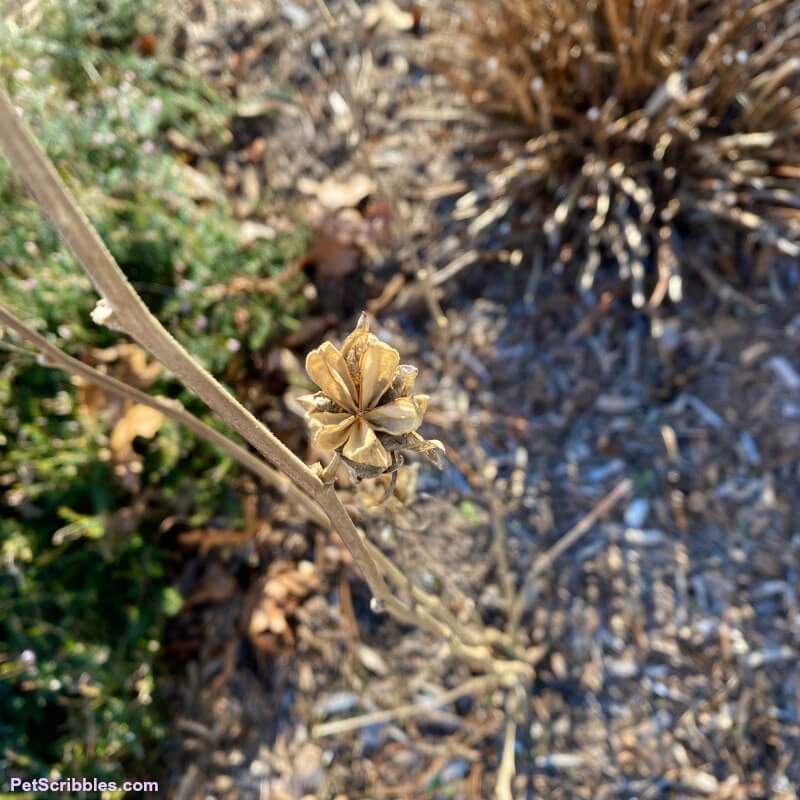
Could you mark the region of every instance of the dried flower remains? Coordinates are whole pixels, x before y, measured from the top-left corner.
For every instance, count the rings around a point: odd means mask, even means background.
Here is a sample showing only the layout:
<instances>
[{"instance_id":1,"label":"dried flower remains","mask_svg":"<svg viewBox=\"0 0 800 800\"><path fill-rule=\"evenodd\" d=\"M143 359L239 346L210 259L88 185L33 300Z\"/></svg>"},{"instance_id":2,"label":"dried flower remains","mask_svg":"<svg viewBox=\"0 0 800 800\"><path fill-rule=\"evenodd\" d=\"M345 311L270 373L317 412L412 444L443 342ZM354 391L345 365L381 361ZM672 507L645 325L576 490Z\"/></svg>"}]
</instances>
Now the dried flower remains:
<instances>
[{"instance_id":1,"label":"dried flower remains","mask_svg":"<svg viewBox=\"0 0 800 800\"><path fill-rule=\"evenodd\" d=\"M394 470L402 462L397 458L400 450L420 453L441 468L445 451L441 441L425 440L418 432L428 405L428 395L412 394L418 371L414 366L400 364L399 352L370 333L367 315L362 313L356 328L345 340L340 351L329 341L309 353L306 362L306 371L321 391L298 399L306 411L314 445L334 450L359 478L372 477Z\"/></svg>"}]
</instances>

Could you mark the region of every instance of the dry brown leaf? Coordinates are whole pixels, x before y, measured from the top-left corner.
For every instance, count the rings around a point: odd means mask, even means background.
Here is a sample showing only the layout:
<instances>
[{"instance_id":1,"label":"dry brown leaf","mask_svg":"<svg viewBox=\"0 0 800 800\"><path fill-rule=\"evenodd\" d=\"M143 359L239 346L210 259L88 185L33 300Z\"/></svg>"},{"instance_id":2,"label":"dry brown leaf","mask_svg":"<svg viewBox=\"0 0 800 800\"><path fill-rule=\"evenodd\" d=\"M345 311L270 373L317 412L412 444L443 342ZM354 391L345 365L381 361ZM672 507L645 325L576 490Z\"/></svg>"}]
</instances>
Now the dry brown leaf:
<instances>
[{"instance_id":1,"label":"dry brown leaf","mask_svg":"<svg viewBox=\"0 0 800 800\"><path fill-rule=\"evenodd\" d=\"M258 170L254 165L250 164L241 169L240 182L240 195L236 203L236 212L240 219L244 219L254 213L258 206L261 196L261 181Z\"/></svg>"},{"instance_id":2,"label":"dry brown leaf","mask_svg":"<svg viewBox=\"0 0 800 800\"><path fill-rule=\"evenodd\" d=\"M364 644L360 644L356 646L356 653L363 666L371 672L379 676L383 677L389 674L389 668L385 661L378 651Z\"/></svg>"},{"instance_id":3,"label":"dry brown leaf","mask_svg":"<svg viewBox=\"0 0 800 800\"><path fill-rule=\"evenodd\" d=\"M99 414L107 405L107 397L105 392L99 385L85 381L82 377L75 376L72 380L73 385L77 386L77 405L79 414L90 423L95 423Z\"/></svg>"},{"instance_id":4,"label":"dry brown leaf","mask_svg":"<svg viewBox=\"0 0 800 800\"><path fill-rule=\"evenodd\" d=\"M249 247L259 240L272 240L276 238L276 233L275 229L268 225L254 221L246 220L240 226L238 239L241 246L246 248Z\"/></svg>"},{"instance_id":5,"label":"dry brown leaf","mask_svg":"<svg viewBox=\"0 0 800 800\"><path fill-rule=\"evenodd\" d=\"M106 348L95 348L89 351L89 355L97 363L113 365L108 372L114 377L137 388L148 388L158 376L162 369L160 362L149 357L146 351L134 343L126 343Z\"/></svg>"},{"instance_id":6,"label":"dry brown leaf","mask_svg":"<svg viewBox=\"0 0 800 800\"><path fill-rule=\"evenodd\" d=\"M189 546L197 546L204 556L212 549L222 547L234 547L242 544L252 538L252 534L247 531L239 531L209 528L197 528L180 534L179 540L182 545Z\"/></svg>"},{"instance_id":7,"label":"dry brown leaf","mask_svg":"<svg viewBox=\"0 0 800 800\"><path fill-rule=\"evenodd\" d=\"M334 314L329 313L319 316L309 317L301 321L298 327L291 333L281 339L281 344L286 347L292 349L298 349L307 345L314 340L318 340L324 333L337 325L339 318Z\"/></svg>"},{"instance_id":8,"label":"dry brown leaf","mask_svg":"<svg viewBox=\"0 0 800 800\"><path fill-rule=\"evenodd\" d=\"M267 598L256 608L251 616L249 630L251 635L257 635L266 632L270 632L280 635L286 633L289 626L283 610L276 600Z\"/></svg>"},{"instance_id":9,"label":"dry brown leaf","mask_svg":"<svg viewBox=\"0 0 800 800\"><path fill-rule=\"evenodd\" d=\"M313 244L306 256L306 262L315 265L320 276L332 278L342 278L356 270L360 260L360 249L351 243L344 242L324 232L315 235Z\"/></svg>"},{"instance_id":10,"label":"dry brown leaf","mask_svg":"<svg viewBox=\"0 0 800 800\"><path fill-rule=\"evenodd\" d=\"M313 231L311 246L303 260L305 264L314 264L322 277L342 278L357 269L365 257L369 260L376 259L381 249L391 243L390 213L384 203L369 203L363 211L352 208L344 208L335 213L313 208L308 211Z\"/></svg>"},{"instance_id":11,"label":"dry brown leaf","mask_svg":"<svg viewBox=\"0 0 800 800\"><path fill-rule=\"evenodd\" d=\"M265 137L258 137L252 141L245 150L248 160L252 163L257 163L262 162L267 150L267 143Z\"/></svg>"},{"instance_id":12,"label":"dry brown leaf","mask_svg":"<svg viewBox=\"0 0 800 800\"><path fill-rule=\"evenodd\" d=\"M158 431L164 419L164 415L160 412L142 404L134 404L129 406L125 413L117 422L112 431L110 438L110 447L115 458L119 461L125 461L133 451L132 444L136 437L152 438Z\"/></svg>"},{"instance_id":13,"label":"dry brown leaf","mask_svg":"<svg viewBox=\"0 0 800 800\"><path fill-rule=\"evenodd\" d=\"M266 614L268 621L267 630L278 635L286 634L289 629L289 625L283 610L275 601L267 600L264 606L266 610Z\"/></svg>"},{"instance_id":14,"label":"dry brown leaf","mask_svg":"<svg viewBox=\"0 0 800 800\"><path fill-rule=\"evenodd\" d=\"M249 636L264 647L269 643L264 638L264 634L274 634L282 638L286 644L295 641L290 624L290 619L302 602L320 586L313 563L303 561L296 565L286 562L275 562L270 568L269 573L262 586L261 595L251 613L248 628Z\"/></svg>"},{"instance_id":15,"label":"dry brown leaf","mask_svg":"<svg viewBox=\"0 0 800 800\"><path fill-rule=\"evenodd\" d=\"M208 149L199 142L188 137L176 129L169 129L166 133L167 140L172 147L179 151L199 156L208 156Z\"/></svg>"},{"instance_id":16,"label":"dry brown leaf","mask_svg":"<svg viewBox=\"0 0 800 800\"><path fill-rule=\"evenodd\" d=\"M153 34L140 34L135 41L135 46L141 56L148 58L153 56L156 54L158 47L158 37Z\"/></svg>"},{"instance_id":17,"label":"dry brown leaf","mask_svg":"<svg viewBox=\"0 0 800 800\"><path fill-rule=\"evenodd\" d=\"M186 195L193 200L198 201L222 201L222 196L218 187L208 176L196 169L187 165L182 165L181 170L181 181Z\"/></svg>"},{"instance_id":18,"label":"dry brown leaf","mask_svg":"<svg viewBox=\"0 0 800 800\"><path fill-rule=\"evenodd\" d=\"M343 179L332 176L321 182L308 178L299 178L297 185L299 190L306 195L312 196L329 211L336 211L347 208L354 208L376 191L375 182L368 176L361 174L355 174L349 178Z\"/></svg>"}]
</instances>

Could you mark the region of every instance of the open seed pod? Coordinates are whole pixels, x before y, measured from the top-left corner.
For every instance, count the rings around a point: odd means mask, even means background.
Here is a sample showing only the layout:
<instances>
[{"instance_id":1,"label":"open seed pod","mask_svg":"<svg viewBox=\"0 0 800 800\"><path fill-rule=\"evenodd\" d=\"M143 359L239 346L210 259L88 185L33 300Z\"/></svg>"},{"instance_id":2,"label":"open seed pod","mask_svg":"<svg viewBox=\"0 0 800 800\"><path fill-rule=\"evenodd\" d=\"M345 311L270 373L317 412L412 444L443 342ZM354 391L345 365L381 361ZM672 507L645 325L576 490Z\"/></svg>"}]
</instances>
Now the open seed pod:
<instances>
[{"instance_id":1,"label":"open seed pod","mask_svg":"<svg viewBox=\"0 0 800 800\"><path fill-rule=\"evenodd\" d=\"M305 370L321 391L298 399L306 412L314 445L337 452L357 478L374 477L397 469L402 463L401 451L420 453L441 469L444 463L445 447L437 440L425 440L418 432L428 405L428 395L412 394L418 370L411 365L400 365L399 352L370 333L366 314L362 313L356 328L347 338L340 350L328 341L308 354Z\"/></svg>"}]
</instances>

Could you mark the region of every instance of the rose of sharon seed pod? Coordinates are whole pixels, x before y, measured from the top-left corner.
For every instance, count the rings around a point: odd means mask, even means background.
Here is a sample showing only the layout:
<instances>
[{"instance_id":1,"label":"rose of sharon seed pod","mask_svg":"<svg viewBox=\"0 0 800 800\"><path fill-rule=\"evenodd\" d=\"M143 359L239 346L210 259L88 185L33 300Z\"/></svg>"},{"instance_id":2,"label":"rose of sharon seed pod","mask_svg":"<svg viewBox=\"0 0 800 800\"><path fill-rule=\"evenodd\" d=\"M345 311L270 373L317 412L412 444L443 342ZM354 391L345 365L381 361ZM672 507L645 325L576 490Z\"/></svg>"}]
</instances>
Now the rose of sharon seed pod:
<instances>
[{"instance_id":1,"label":"rose of sharon seed pod","mask_svg":"<svg viewBox=\"0 0 800 800\"><path fill-rule=\"evenodd\" d=\"M311 379L320 389L318 393L298 398L306 413L314 445L337 452L358 478L373 477L395 470L398 464L396 453L406 451L421 453L439 468L443 466L446 449L438 440L425 440L417 431L421 424L428 404L428 395L412 394L418 370L412 366L399 364L399 352L370 333L367 315L362 313L356 328L347 338L340 351L329 341L310 352L306 361L306 369Z\"/></svg>"}]
</instances>

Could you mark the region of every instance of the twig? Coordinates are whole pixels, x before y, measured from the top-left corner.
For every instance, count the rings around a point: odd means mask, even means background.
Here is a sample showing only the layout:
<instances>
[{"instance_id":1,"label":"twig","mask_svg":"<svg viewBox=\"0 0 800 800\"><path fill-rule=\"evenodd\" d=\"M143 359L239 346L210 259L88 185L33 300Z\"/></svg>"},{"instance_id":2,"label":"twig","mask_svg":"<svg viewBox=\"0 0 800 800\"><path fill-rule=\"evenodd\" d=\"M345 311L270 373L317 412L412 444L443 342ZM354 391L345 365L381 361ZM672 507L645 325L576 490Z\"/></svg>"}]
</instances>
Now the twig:
<instances>
[{"instance_id":1,"label":"twig","mask_svg":"<svg viewBox=\"0 0 800 800\"><path fill-rule=\"evenodd\" d=\"M498 675L486 675L469 679L461 685L427 700L394 708L321 724L312 728L312 737L319 738L339 734L359 729L370 725L391 722L418 716L435 711L438 707L449 704L463 697L484 693L498 687L501 682Z\"/></svg>"},{"instance_id":2,"label":"twig","mask_svg":"<svg viewBox=\"0 0 800 800\"><path fill-rule=\"evenodd\" d=\"M278 274L268 277L254 278L247 276L237 276L225 284L214 284L203 289L203 294L207 300L215 301L231 295L239 294L246 295L274 293L287 282L302 273L306 263L302 258L296 260L281 270Z\"/></svg>"},{"instance_id":3,"label":"twig","mask_svg":"<svg viewBox=\"0 0 800 800\"><path fill-rule=\"evenodd\" d=\"M510 567L508 552L507 533L504 510L501 501L492 491L492 487L487 487L486 492L493 532L493 549L497 566L499 580L509 614L513 605L515 594L515 586L514 575Z\"/></svg>"},{"instance_id":4,"label":"twig","mask_svg":"<svg viewBox=\"0 0 800 800\"><path fill-rule=\"evenodd\" d=\"M435 272L431 277L430 281L432 286L437 287L447 282L457 275L466 268L479 260L480 256L477 250L468 250L455 258L446 265Z\"/></svg>"},{"instance_id":5,"label":"twig","mask_svg":"<svg viewBox=\"0 0 800 800\"><path fill-rule=\"evenodd\" d=\"M324 0L315 0L316 4L322 15L327 25L332 29L337 29L337 22L333 14Z\"/></svg>"},{"instance_id":6,"label":"twig","mask_svg":"<svg viewBox=\"0 0 800 800\"><path fill-rule=\"evenodd\" d=\"M531 665L492 658L490 648L469 646L462 641L457 632L422 608L407 608L391 591L370 552L363 532L356 527L331 484L327 484L245 408L182 347L150 312L129 282L76 202L5 93L0 90L0 144L12 165L29 186L42 209L50 218L93 282L102 298L93 315L94 320L128 334L153 355L287 478L297 494L305 497L305 502L320 507L351 553L355 564L364 577L379 606L403 623L415 625L444 638L459 656L497 674L531 677ZM227 452L239 446L212 432L186 412L174 407L158 409L180 420ZM242 458L240 453L240 460L259 474L267 474L259 461L249 454ZM104 375L104 386L111 387L111 379Z\"/></svg>"},{"instance_id":7,"label":"twig","mask_svg":"<svg viewBox=\"0 0 800 800\"><path fill-rule=\"evenodd\" d=\"M462 418L464 436L470 444L475 461L477 481L488 506L492 529L492 547L496 564L498 581L504 598L506 614L510 614L514 602L516 590L514 574L510 566L508 550L508 539L503 502L498 494L492 477L496 472L496 468L491 468L485 451L481 445L475 428L468 423L468 415Z\"/></svg>"},{"instance_id":8,"label":"twig","mask_svg":"<svg viewBox=\"0 0 800 800\"><path fill-rule=\"evenodd\" d=\"M497 775L495 787L495 800L513 800L512 785L516 772L515 755L515 747L517 728L517 722L509 716L506 721L503 750L499 769Z\"/></svg>"},{"instance_id":9,"label":"twig","mask_svg":"<svg viewBox=\"0 0 800 800\"><path fill-rule=\"evenodd\" d=\"M412 583L408 577L375 545L368 543L370 551L389 582L409 593L414 601L428 609L433 616L456 633L465 644L475 646L493 646L506 651L520 662L515 668L521 675L530 677L533 664L528 654L521 651L507 634L494 628L476 629L465 627L447 607L438 596L426 592ZM510 662L509 666L514 666L514 662Z\"/></svg>"},{"instance_id":10,"label":"twig","mask_svg":"<svg viewBox=\"0 0 800 800\"><path fill-rule=\"evenodd\" d=\"M171 400L154 397L103 373L63 352L0 305L0 322L33 345L48 358L51 365L62 369L100 386L109 392L148 406L187 428L251 471L303 509L311 520L322 527L330 525L328 518L316 502L300 490L279 472L239 445L212 428ZM369 552L382 574L386 575L394 584L410 591L412 597L424 607L409 610L412 622L448 640L456 653L469 662L480 665L491 672L527 680L532 676L532 665L526 662L526 654L515 650L509 637L497 630L473 631L464 627L437 597L415 587L397 566L376 547L367 541ZM517 661L492 660L490 646L497 646L511 653Z\"/></svg>"},{"instance_id":11,"label":"twig","mask_svg":"<svg viewBox=\"0 0 800 800\"><path fill-rule=\"evenodd\" d=\"M633 484L630 479L624 479L572 528L544 553L534 560L512 607L506 632L515 637L526 606L528 598L538 577L549 568L556 559L592 529L596 522L612 510L617 503L631 491Z\"/></svg>"},{"instance_id":12,"label":"twig","mask_svg":"<svg viewBox=\"0 0 800 800\"><path fill-rule=\"evenodd\" d=\"M766 306L755 301L729 284L721 277L697 262L689 260L689 266L695 270L712 290L715 292L723 303L732 302L737 302L755 314L762 314L767 310Z\"/></svg>"}]
</instances>

